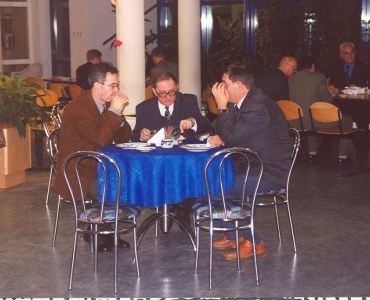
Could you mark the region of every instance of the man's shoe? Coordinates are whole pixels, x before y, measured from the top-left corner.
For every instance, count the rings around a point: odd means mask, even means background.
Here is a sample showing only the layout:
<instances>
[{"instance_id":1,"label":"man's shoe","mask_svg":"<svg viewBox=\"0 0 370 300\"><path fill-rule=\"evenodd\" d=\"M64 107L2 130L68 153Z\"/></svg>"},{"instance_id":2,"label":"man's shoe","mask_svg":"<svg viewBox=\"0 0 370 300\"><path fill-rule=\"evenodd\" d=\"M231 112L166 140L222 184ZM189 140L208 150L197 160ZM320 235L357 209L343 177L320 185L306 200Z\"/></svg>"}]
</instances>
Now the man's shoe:
<instances>
[{"instance_id":1,"label":"man's shoe","mask_svg":"<svg viewBox=\"0 0 370 300\"><path fill-rule=\"evenodd\" d=\"M234 240L228 240L225 234L221 239L213 241L213 249L218 250L236 249L236 241ZM239 239L239 243L241 243L246 240L245 239L244 237L240 237Z\"/></svg>"},{"instance_id":2,"label":"man's shoe","mask_svg":"<svg viewBox=\"0 0 370 300\"><path fill-rule=\"evenodd\" d=\"M245 260L243 259L248 259L253 257L253 250L252 243L248 240L244 240L240 245L239 249L240 251L240 259ZM224 252L222 256L227 260L237 260L236 250L231 250ZM259 256L265 256L266 254L264 243L262 240L260 243L256 245L256 254Z\"/></svg>"}]
</instances>

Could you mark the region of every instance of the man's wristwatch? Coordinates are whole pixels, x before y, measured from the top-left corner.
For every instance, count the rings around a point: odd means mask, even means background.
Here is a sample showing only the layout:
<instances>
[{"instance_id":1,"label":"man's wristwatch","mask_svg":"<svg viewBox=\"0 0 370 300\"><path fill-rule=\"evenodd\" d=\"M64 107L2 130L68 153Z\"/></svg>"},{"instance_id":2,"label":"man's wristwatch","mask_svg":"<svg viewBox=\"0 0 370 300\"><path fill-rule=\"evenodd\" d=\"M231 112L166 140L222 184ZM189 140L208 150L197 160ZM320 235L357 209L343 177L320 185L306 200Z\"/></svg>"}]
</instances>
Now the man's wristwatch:
<instances>
[{"instance_id":1,"label":"man's wristwatch","mask_svg":"<svg viewBox=\"0 0 370 300\"><path fill-rule=\"evenodd\" d=\"M218 109L218 114L220 114L228 111L226 110L228 109Z\"/></svg>"}]
</instances>

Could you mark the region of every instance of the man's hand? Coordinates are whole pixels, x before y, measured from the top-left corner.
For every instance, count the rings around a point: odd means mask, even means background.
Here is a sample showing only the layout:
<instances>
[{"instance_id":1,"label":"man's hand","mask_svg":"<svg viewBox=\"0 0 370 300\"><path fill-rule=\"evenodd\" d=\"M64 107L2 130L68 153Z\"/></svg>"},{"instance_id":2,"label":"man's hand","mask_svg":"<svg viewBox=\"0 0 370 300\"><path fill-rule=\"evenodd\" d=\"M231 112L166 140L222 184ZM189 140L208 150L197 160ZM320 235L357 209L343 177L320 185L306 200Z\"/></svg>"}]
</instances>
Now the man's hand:
<instances>
[{"instance_id":1,"label":"man's hand","mask_svg":"<svg viewBox=\"0 0 370 300\"><path fill-rule=\"evenodd\" d=\"M189 119L181 120L179 126L181 133L183 133L185 129L186 130L191 128L195 125L195 121L194 118L187 118Z\"/></svg>"},{"instance_id":2,"label":"man's hand","mask_svg":"<svg viewBox=\"0 0 370 300\"><path fill-rule=\"evenodd\" d=\"M144 127L141 131L140 135L140 139L141 141L145 141L149 140L152 136L153 135L151 131L149 129L145 128Z\"/></svg>"},{"instance_id":3,"label":"man's hand","mask_svg":"<svg viewBox=\"0 0 370 300\"><path fill-rule=\"evenodd\" d=\"M117 93L115 93L112 97L112 99L109 107L116 111L120 114L122 115L123 113L124 107L128 104L129 100L127 96L119 92Z\"/></svg>"},{"instance_id":4,"label":"man's hand","mask_svg":"<svg viewBox=\"0 0 370 300\"><path fill-rule=\"evenodd\" d=\"M218 109L225 109L227 108L228 100L229 96L225 86L225 83L223 82L219 83L215 83L212 87L212 92L214 96L218 106Z\"/></svg>"},{"instance_id":5,"label":"man's hand","mask_svg":"<svg viewBox=\"0 0 370 300\"><path fill-rule=\"evenodd\" d=\"M210 144L210 145L218 147L223 146L225 145L224 141L217 135L213 136L212 135L209 139L208 137L208 144Z\"/></svg>"}]
</instances>

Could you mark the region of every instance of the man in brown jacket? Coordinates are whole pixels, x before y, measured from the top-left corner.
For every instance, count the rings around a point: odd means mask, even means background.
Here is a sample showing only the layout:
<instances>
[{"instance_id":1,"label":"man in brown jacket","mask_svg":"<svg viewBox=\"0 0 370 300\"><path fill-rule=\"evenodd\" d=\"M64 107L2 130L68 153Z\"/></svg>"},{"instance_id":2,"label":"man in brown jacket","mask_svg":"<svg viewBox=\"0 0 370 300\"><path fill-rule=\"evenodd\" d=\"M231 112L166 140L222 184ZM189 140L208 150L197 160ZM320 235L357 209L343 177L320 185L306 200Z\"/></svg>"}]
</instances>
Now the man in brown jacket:
<instances>
[{"instance_id":1,"label":"man in brown jacket","mask_svg":"<svg viewBox=\"0 0 370 300\"><path fill-rule=\"evenodd\" d=\"M93 65L89 72L89 82L92 87L91 90L84 93L70 103L65 109L60 130L59 149L57 164L57 168L56 179L54 187L57 193L65 199L71 199L66 182L63 176L62 167L63 163L67 156L79 150L88 151L97 151L102 147L112 144L113 141L117 142L126 142L130 140L132 131L130 126L126 121L123 115L124 108L128 101L127 96L119 92L118 70L114 67L104 63ZM85 195L94 200L97 199L97 166L95 162L86 161L81 172L82 187ZM73 180L72 184L75 189L78 185L77 180Z\"/></svg>"}]
</instances>

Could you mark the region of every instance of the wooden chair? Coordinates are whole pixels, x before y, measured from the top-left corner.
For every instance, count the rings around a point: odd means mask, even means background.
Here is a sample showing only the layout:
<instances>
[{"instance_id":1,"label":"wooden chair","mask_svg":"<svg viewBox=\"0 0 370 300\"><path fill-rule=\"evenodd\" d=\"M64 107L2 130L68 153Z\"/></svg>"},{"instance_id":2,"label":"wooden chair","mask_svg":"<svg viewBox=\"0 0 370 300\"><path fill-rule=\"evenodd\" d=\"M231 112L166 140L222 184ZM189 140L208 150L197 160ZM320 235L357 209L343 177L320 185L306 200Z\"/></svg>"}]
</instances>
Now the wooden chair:
<instances>
[{"instance_id":1,"label":"wooden chair","mask_svg":"<svg viewBox=\"0 0 370 300\"><path fill-rule=\"evenodd\" d=\"M275 103L280 107L280 108L283 112L287 121L299 121L300 126L301 127L296 129L300 131L301 132L307 132L307 129L305 129L303 121L303 117L304 115L302 107L293 101L289 100L280 100Z\"/></svg>"},{"instance_id":2,"label":"wooden chair","mask_svg":"<svg viewBox=\"0 0 370 300\"><path fill-rule=\"evenodd\" d=\"M150 85L146 87L145 90L145 100L152 98L154 96L152 88L152 86Z\"/></svg>"},{"instance_id":3,"label":"wooden chair","mask_svg":"<svg viewBox=\"0 0 370 300\"><path fill-rule=\"evenodd\" d=\"M69 101L70 99L69 93L66 92L68 88L68 85L64 85L59 83L53 83L53 82L49 84L49 89L55 91L58 97L59 102L60 101Z\"/></svg>"},{"instance_id":4,"label":"wooden chair","mask_svg":"<svg viewBox=\"0 0 370 300\"><path fill-rule=\"evenodd\" d=\"M39 77L33 76L31 76L24 79L27 83L28 83L32 85L36 88L38 89L42 89L45 88L45 82Z\"/></svg>"},{"instance_id":5,"label":"wooden chair","mask_svg":"<svg viewBox=\"0 0 370 300\"><path fill-rule=\"evenodd\" d=\"M212 93L212 89L213 88L209 87L203 91L203 100L206 110L207 119L212 120L218 115L218 107L215 99Z\"/></svg>"},{"instance_id":6,"label":"wooden chair","mask_svg":"<svg viewBox=\"0 0 370 300\"><path fill-rule=\"evenodd\" d=\"M84 89L77 84L70 84L68 87L68 89L70 100L72 100L74 99L81 94L85 92Z\"/></svg>"},{"instance_id":7,"label":"wooden chair","mask_svg":"<svg viewBox=\"0 0 370 300\"><path fill-rule=\"evenodd\" d=\"M339 108L332 104L325 102L316 102L311 105L309 109L312 129L315 133L323 135L336 135L346 137L356 134L363 131L362 129L352 128L344 128L342 122L343 117L341 112ZM337 122L336 125L330 128L317 128L315 122L326 123L326 124L331 123Z\"/></svg>"}]
</instances>

